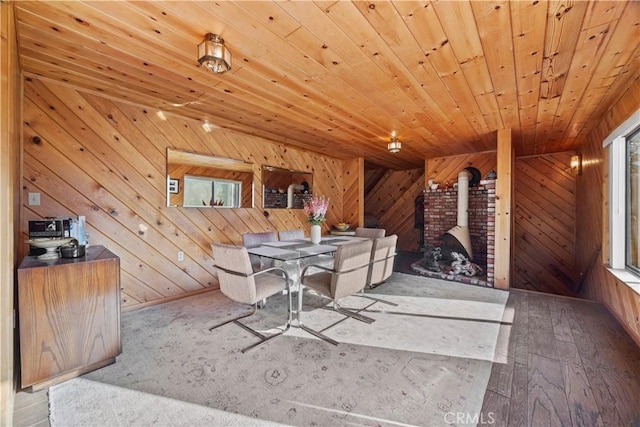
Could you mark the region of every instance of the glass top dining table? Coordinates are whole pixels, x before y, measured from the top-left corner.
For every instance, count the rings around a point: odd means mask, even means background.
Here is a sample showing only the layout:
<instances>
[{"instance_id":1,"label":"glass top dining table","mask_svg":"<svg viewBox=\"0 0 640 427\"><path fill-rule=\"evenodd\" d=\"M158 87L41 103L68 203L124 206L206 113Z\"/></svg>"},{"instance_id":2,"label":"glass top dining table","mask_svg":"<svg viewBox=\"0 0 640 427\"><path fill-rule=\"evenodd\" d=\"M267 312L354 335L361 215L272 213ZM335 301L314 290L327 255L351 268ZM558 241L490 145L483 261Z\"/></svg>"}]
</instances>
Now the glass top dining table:
<instances>
[{"instance_id":1,"label":"glass top dining table","mask_svg":"<svg viewBox=\"0 0 640 427\"><path fill-rule=\"evenodd\" d=\"M285 263L294 262L321 255L333 254L337 249L339 245L357 242L366 238L353 237L349 236L327 236L322 238L319 244L313 244L310 240L306 239L286 241L280 241L264 242L259 246L247 249L249 254L271 259Z\"/></svg>"},{"instance_id":2,"label":"glass top dining table","mask_svg":"<svg viewBox=\"0 0 640 427\"><path fill-rule=\"evenodd\" d=\"M333 263L333 255L340 245L358 242L364 240L368 240L368 238L349 236L323 236L319 244L312 243L309 239L305 239L286 241L277 241L265 242L258 246L246 249L249 254L263 258L274 260L276 266L279 266L287 272L292 282L291 287L292 291L299 291L300 285L300 277L302 270L306 265L317 264L330 268ZM293 305L294 318L292 326L297 327L299 307Z\"/></svg>"}]
</instances>

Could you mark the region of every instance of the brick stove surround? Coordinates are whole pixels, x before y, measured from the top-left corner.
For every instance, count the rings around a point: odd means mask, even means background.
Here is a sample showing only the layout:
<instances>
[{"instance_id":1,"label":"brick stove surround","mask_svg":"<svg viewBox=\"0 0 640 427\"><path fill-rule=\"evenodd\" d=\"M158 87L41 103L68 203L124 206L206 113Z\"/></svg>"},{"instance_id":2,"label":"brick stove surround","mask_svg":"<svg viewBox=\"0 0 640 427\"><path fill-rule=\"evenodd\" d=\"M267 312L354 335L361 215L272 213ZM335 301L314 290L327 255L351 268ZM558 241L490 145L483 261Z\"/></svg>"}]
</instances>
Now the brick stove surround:
<instances>
[{"instance_id":1,"label":"brick stove surround","mask_svg":"<svg viewBox=\"0 0 640 427\"><path fill-rule=\"evenodd\" d=\"M493 287L494 279L495 214L495 180L482 180L479 184L469 189L469 207L468 211L469 223L469 229L474 257L473 261L484 269L486 276L486 286ZM442 235L456 225L457 217L457 189L452 188L431 190L427 188L424 192L424 244L427 251L433 248L442 246ZM445 279L468 283L479 284L477 279L461 276L450 276Z\"/></svg>"}]
</instances>

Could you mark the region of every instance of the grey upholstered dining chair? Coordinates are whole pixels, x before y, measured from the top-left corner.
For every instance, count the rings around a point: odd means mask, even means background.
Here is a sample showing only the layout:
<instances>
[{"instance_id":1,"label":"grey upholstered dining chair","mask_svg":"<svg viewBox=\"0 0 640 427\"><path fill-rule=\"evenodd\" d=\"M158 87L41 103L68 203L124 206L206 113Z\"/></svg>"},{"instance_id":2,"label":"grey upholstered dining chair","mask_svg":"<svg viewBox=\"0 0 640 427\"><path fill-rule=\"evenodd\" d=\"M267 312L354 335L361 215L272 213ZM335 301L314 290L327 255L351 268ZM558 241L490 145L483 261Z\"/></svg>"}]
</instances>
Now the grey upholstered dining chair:
<instances>
[{"instance_id":1,"label":"grey upholstered dining chair","mask_svg":"<svg viewBox=\"0 0 640 427\"><path fill-rule=\"evenodd\" d=\"M373 228L357 227L355 231L355 236L357 237L374 238L378 238L385 237L386 233L386 229L377 228Z\"/></svg>"},{"instance_id":2,"label":"grey upholstered dining chair","mask_svg":"<svg viewBox=\"0 0 640 427\"><path fill-rule=\"evenodd\" d=\"M242 242L244 247L251 248L259 246L263 243L277 241L278 237L275 231L265 232L253 233L251 232L242 234ZM251 263L255 271L265 268L274 266L273 261L264 261L259 257L255 255L250 255Z\"/></svg>"},{"instance_id":3,"label":"grey upholstered dining chair","mask_svg":"<svg viewBox=\"0 0 640 427\"><path fill-rule=\"evenodd\" d=\"M253 309L250 313L215 326L208 330L213 330L229 323L234 323L258 337L260 341L243 349L242 353L256 348L270 340L283 334L289 329L292 319L292 306L289 277L286 271L278 267L274 267L255 272L254 273L246 247L216 243L212 243L212 248L215 265L218 271L218 277L221 292L232 300L240 303L252 305ZM267 336L238 321L254 314L259 302L285 290L287 291L288 307L288 316L283 331Z\"/></svg>"},{"instance_id":4,"label":"grey upholstered dining chair","mask_svg":"<svg viewBox=\"0 0 640 427\"><path fill-rule=\"evenodd\" d=\"M373 244L373 240L366 240L361 242L339 246L336 252L332 269L321 265L315 264L308 265L302 270L298 295L298 325L304 330L332 344L337 345L336 341L319 332L307 327L303 324L302 317L304 288L312 289L323 296L330 298L333 302L332 309L346 316L368 323L372 323L374 319L364 316L341 307L338 303L339 299L356 294L365 287L368 274L371 252Z\"/></svg>"},{"instance_id":5,"label":"grey upholstered dining chair","mask_svg":"<svg viewBox=\"0 0 640 427\"><path fill-rule=\"evenodd\" d=\"M304 239L304 234L303 230L299 229L296 229L292 230L288 230L280 231L278 232L278 236L280 241L285 241L300 240Z\"/></svg>"},{"instance_id":6,"label":"grey upholstered dining chair","mask_svg":"<svg viewBox=\"0 0 640 427\"><path fill-rule=\"evenodd\" d=\"M366 289L370 289L383 283L392 275L396 255L397 235L391 235L385 237L377 238L373 240L370 263L367 278ZM364 289L359 296L389 305L397 306L397 304L365 294Z\"/></svg>"},{"instance_id":7,"label":"grey upholstered dining chair","mask_svg":"<svg viewBox=\"0 0 640 427\"><path fill-rule=\"evenodd\" d=\"M396 254L397 238L398 240L397 234L374 239L371 255L371 261L367 281L367 288L372 288L384 282L390 277L393 272L394 263Z\"/></svg>"}]
</instances>

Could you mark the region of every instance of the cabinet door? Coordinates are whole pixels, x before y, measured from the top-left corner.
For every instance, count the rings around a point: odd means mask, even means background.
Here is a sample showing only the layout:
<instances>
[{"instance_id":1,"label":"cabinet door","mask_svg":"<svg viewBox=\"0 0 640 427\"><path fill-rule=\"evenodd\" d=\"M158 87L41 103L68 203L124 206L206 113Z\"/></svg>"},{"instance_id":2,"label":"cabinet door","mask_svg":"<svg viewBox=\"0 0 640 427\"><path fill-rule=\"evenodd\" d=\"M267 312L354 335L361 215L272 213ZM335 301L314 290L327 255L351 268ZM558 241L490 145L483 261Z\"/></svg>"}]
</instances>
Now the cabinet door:
<instances>
[{"instance_id":1,"label":"cabinet door","mask_svg":"<svg viewBox=\"0 0 640 427\"><path fill-rule=\"evenodd\" d=\"M79 262L74 264L18 270L21 371L22 386L26 387L116 356L121 352L120 337L119 262L117 258L90 262Z\"/></svg>"}]
</instances>

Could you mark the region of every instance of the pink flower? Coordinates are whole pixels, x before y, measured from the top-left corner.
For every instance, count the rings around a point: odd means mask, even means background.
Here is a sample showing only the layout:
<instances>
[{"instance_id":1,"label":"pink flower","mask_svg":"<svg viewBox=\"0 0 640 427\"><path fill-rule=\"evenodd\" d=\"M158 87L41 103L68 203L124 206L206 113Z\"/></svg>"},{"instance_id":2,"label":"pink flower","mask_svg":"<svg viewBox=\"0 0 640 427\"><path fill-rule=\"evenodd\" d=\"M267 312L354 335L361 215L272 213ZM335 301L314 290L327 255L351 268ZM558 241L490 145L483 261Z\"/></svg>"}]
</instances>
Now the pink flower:
<instances>
[{"instance_id":1,"label":"pink flower","mask_svg":"<svg viewBox=\"0 0 640 427\"><path fill-rule=\"evenodd\" d=\"M314 195L309 201L304 201L303 207L306 214L310 223L316 225L320 224L326 220L325 216L329 205L329 199L322 196L318 196L320 197Z\"/></svg>"}]
</instances>

